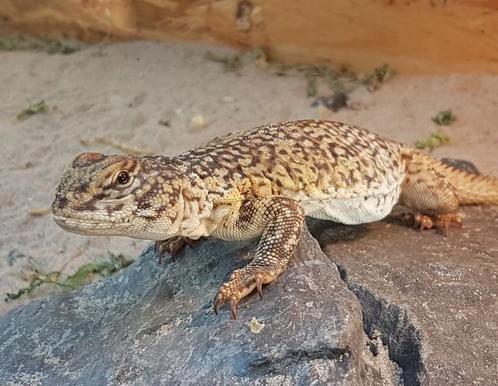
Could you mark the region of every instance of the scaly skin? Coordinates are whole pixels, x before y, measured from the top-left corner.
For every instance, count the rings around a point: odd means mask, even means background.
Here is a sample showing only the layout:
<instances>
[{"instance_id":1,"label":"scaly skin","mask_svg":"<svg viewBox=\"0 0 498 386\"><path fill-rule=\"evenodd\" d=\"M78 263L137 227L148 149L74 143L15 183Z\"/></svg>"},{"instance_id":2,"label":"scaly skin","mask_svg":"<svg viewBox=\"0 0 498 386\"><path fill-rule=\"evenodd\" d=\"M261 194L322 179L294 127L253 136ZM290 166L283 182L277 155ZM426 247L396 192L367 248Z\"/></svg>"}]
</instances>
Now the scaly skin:
<instances>
[{"instance_id":1,"label":"scaly skin","mask_svg":"<svg viewBox=\"0 0 498 386\"><path fill-rule=\"evenodd\" d=\"M384 218L398 202L418 212L416 218L421 228L440 227L446 230L451 223L460 223L456 211L460 204L498 204L498 179L491 177L484 177L457 170L431 158L422 152L393 141L383 139L365 130L337 122L307 120L274 124L215 139L205 145L172 158L157 156L136 157L130 156L107 156L96 153L82 153L68 166L59 185L53 205L54 220L64 229L87 235L114 235L156 240L158 250L174 254L185 245L185 240L211 236L226 240L248 239L261 236L255 257L246 267L233 272L229 280L220 287L214 303L215 312L223 303L230 303L233 319L240 300L256 289L261 296L262 285L272 282L284 271L299 239L305 215L355 225Z\"/></svg>"}]
</instances>

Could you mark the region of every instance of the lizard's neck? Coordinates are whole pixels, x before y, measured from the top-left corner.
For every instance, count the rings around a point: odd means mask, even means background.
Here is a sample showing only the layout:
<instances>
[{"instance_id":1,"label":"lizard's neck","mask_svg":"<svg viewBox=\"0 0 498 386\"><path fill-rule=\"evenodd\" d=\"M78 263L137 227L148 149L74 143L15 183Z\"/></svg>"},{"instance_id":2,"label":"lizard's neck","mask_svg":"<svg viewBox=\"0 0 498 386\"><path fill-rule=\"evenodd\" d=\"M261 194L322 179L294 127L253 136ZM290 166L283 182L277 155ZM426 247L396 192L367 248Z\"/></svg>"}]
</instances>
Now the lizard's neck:
<instances>
[{"instance_id":1,"label":"lizard's neck","mask_svg":"<svg viewBox=\"0 0 498 386\"><path fill-rule=\"evenodd\" d=\"M178 201L177 214L176 218L172 225L175 229L178 236L182 236L194 239L204 236L210 235L210 229L206 225L210 217L213 210L213 205L208 196L208 192L201 179L196 176L185 171L185 177L181 193L180 201Z\"/></svg>"},{"instance_id":2,"label":"lizard's neck","mask_svg":"<svg viewBox=\"0 0 498 386\"><path fill-rule=\"evenodd\" d=\"M211 235L215 228L222 223L224 218L231 213L234 209L242 200L239 189L235 186L223 186L218 179L211 176L201 177L191 165L183 162L179 162L175 166L181 171L182 175L186 177L178 212L177 218L175 222L178 235L195 239L203 236L207 236Z\"/></svg>"}]
</instances>

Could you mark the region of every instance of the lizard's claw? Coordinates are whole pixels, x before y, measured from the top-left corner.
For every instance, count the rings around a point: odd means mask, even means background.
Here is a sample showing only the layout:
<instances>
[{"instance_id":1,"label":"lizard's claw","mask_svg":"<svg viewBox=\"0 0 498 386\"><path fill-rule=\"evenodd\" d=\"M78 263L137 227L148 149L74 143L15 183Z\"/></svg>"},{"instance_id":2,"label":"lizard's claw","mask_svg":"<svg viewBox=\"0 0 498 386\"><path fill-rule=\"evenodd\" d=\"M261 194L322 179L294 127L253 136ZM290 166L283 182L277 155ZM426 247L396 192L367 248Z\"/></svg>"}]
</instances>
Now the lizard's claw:
<instances>
[{"instance_id":1,"label":"lizard's claw","mask_svg":"<svg viewBox=\"0 0 498 386\"><path fill-rule=\"evenodd\" d=\"M213 308L216 315L218 315L219 309L226 301L218 294L215 298ZM237 317L237 309L238 301L235 299L231 299L230 302L231 319L236 319Z\"/></svg>"},{"instance_id":2,"label":"lizard's claw","mask_svg":"<svg viewBox=\"0 0 498 386\"><path fill-rule=\"evenodd\" d=\"M162 263L162 259L165 254L170 254L173 261L176 261L176 256L187 246L193 246L197 240L195 240L180 236L177 236L166 240L156 241L155 246L155 252L158 258L159 265Z\"/></svg>"},{"instance_id":3,"label":"lizard's claw","mask_svg":"<svg viewBox=\"0 0 498 386\"><path fill-rule=\"evenodd\" d=\"M257 276L256 281L256 288L259 295L260 299L263 299L262 290L262 280L260 276Z\"/></svg>"},{"instance_id":4,"label":"lizard's claw","mask_svg":"<svg viewBox=\"0 0 498 386\"><path fill-rule=\"evenodd\" d=\"M428 229L435 228L441 230L445 236L448 236L448 230L451 225L458 228L463 228L463 223L461 217L456 213L451 213L435 215L431 216L420 213L416 213L414 217L415 225L421 231Z\"/></svg>"},{"instance_id":5,"label":"lizard's claw","mask_svg":"<svg viewBox=\"0 0 498 386\"><path fill-rule=\"evenodd\" d=\"M237 306L242 298L250 294L255 288L262 299L262 286L264 282L263 274L259 273L255 274L247 271L243 267L243 269L236 270L231 274L230 279L221 286L214 300L213 308L216 314L218 314L219 308L225 303L230 303L231 319L237 319Z\"/></svg>"},{"instance_id":6,"label":"lizard's claw","mask_svg":"<svg viewBox=\"0 0 498 386\"><path fill-rule=\"evenodd\" d=\"M413 218L414 222L415 228L418 228L421 232L425 230L425 229L429 229L433 228L434 224L434 223L431 217L427 215L425 215L421 213L416 213Z\"/></svg>"},{"instance_id":7,"label":"lizard's claw","mask_svg":"<svg viewBox=\"0 0 498 386\"><path fill-rule=\"evenodd\" d=\"M234 300L233 300L229 302L231 303L230 304L231 317L234 321L237 317L237 308L238 302Z\"/></svg>"}]
</instances>

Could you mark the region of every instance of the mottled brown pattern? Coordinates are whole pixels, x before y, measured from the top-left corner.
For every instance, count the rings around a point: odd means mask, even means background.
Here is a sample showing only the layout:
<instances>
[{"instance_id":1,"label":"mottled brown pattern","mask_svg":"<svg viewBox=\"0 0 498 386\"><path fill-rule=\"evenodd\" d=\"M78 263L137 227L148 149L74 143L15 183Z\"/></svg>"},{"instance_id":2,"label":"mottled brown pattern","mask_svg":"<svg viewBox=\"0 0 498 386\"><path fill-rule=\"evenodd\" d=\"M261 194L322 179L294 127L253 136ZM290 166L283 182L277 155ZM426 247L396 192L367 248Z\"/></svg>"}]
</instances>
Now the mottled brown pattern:
<instances>
[{"instance_id":1,"label":"mottled brown pattern","mask_svg":"<svg viewBox=\"0 0 498 386\"><path fill-rule=\"evenodd\" d=\"M298 242L305 215L351 224L375 221L387 215L398 201L420 213L417 218L421 227L440 226L447 228L450 221L457 222L454 213L460 204L498 204L498 183L496 178L472 175L436 161L423 153L356 127L336 122L308 120L278 123L214 139L205 145L171 158L160 156L107 156L96 153L85 153L77 157L67 168L60 182L53 205L54 219L65 229L83 234L128 236L158 241L158 250L176 252L188 240L211 236L229 240L244 239L262 236L254 260L244 268L236 271L220 289L215 301L216 310L225 302L231 304L232 317L236 317L236 306L241 299L255 289L261 294L262 285L275 280L284 270ZM123 171L130 177L123 185L117 177Z\"/></svg>"},{"instance_id":2,"label":"mottled brown pattern","mask_svg":"<svg viewBox=\"0 0 498 386\"><path fill-rule=\"evenodd\" d=\"M402 145L393 141L383 140L374 134L362 129L339 123L322 121L297 121L265 126L246 132L231 134L214 140L203 146L180 155L176 159L187 164L191 171L204 178L213 191L224 190L226 185L233 186L242 180L252 188L246 191L256 197L263 195L280 195L293 196L293 192L305 193L311 198L324 196L339 198L350 197L383 190L404 173L399 151Z\"/></svg>"}]
</instances>

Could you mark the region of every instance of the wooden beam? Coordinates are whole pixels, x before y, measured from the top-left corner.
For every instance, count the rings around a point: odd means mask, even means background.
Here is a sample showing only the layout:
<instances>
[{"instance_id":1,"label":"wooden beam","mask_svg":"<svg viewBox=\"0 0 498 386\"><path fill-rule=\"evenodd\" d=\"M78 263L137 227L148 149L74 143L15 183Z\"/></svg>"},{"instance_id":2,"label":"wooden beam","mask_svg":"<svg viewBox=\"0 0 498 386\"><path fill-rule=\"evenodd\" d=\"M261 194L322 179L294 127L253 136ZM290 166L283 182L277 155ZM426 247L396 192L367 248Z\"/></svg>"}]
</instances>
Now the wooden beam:
<instances>
[{"instance_id":1,"label":"wooden beam","mask_svg":"<svg viewBox=\"0 0 498 386\"><path fill-rule=\"evenodd\" d=\"M77 37L86 40L94 40L104 37L114 39L155 39L173 41L201 41L241 48L264 47L272 58L290 63L330 63L336 65L349 65L360 72L387 62L401 73L498 73L498 0L256 0L4 0L0 0L0 20L3 25L30 33Z\"/></svg>"}]
</instances>

